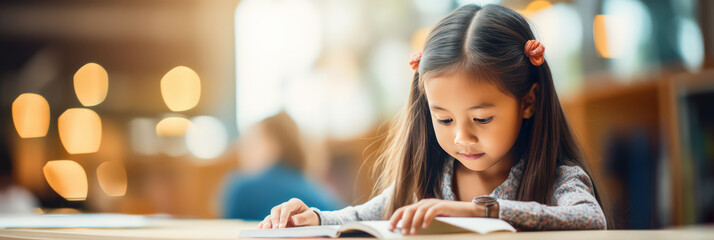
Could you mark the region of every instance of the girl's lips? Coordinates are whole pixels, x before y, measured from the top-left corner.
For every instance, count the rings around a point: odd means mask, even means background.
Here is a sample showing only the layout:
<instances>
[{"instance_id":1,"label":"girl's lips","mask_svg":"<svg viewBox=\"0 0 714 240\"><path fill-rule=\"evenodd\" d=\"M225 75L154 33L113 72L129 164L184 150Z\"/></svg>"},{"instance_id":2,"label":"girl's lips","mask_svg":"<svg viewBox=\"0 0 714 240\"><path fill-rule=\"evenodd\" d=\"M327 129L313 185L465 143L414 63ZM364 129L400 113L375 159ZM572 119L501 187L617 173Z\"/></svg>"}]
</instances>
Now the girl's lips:
<instances>
[{"instance_id":1,"label":"girl's lips","mask_svg":"<svg viewBox=\"0 0 714 240\"><path fill-rule=\"evenodd\" d=\"M484 153L476 154L467 154L459 153L464 159L469 160L474 160L478 159L484 155Z\"/></svg>"}]
</instances>

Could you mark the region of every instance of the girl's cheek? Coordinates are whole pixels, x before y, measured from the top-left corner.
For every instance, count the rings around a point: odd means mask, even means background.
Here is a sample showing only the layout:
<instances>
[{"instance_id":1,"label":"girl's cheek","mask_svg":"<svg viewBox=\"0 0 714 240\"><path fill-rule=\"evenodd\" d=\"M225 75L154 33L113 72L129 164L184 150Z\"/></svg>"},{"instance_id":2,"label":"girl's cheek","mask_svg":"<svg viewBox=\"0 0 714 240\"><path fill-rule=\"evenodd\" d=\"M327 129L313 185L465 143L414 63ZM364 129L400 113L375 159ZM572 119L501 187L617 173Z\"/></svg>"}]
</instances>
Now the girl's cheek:
<instances>
[{"instance_id":1,"label":"girl's cheek","mask_svg":"<svg viewBox=\"0 0 714 240\"><path fill-rule=\"evenodd\" d=\"M443 133L439 134L438 132L436 135L436 137L439 144L439 145L444 151L449 152L451 146L450 142L453 142L453 139L451 139Z\"/></svg>"},{"instance_id":2,"label":"girl's cheek","mask_svg":"<svg viewBox=\"0 0 714 240\"><path fill-rule=\"evenodd\" d=\"M498 128L498 134L496 134L493 142L499 146L494 146L494 148L497 148L499 153L504 155L511 149L517 138L519 131L517 124L510 122L501 122L497 125L493 125Z\"/></svg>"},{"instance_id":3,"label":"girl's cheek","mask_svg":"<svg viewBox=\"0 0 714 240\"><path fill-rule=\"evenodd\" d=\"M504 129L496 123L488 127L488 129L483 131L480 135L479 141L485 152L489 153L493 156L502 155L506 153L510 148L510 146L506 146L511 139L510 132L504 131Z\"/></svg>"}]
</instances>

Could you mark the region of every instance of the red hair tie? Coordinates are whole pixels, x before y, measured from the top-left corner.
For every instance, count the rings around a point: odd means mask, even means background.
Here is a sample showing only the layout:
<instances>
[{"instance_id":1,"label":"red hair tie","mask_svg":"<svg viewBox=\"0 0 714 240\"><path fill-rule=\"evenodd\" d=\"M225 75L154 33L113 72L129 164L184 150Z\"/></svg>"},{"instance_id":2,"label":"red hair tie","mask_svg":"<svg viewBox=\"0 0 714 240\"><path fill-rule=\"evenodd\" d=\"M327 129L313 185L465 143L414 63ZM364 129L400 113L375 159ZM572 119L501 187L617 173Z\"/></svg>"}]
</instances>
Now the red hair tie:
<instances>
[{"instance_id":1,"label":"red hair tie","mask_svg":"<svg viewBox=\"0 0 714 240\"><path fill-rule=\"evenodd\" d=\"M531 63L535 66L540 66L544 61L544 57L543 55L545 48L539 41L535 40L528 40L524 47L525 55L529 58Z\"/></svg>"},{"instance_id":2,"label":"red hair tie","mask_svg":"<svg viewBox=\"0 0 714 240\"><path fill-rule=\"evenodd\" d=\"M412 70L417 71L419 68L420 61L422 56L422 52L416 52L411 55L411 60L410 58L409 65L410 65Z\"/></svg>"}]
</instances>

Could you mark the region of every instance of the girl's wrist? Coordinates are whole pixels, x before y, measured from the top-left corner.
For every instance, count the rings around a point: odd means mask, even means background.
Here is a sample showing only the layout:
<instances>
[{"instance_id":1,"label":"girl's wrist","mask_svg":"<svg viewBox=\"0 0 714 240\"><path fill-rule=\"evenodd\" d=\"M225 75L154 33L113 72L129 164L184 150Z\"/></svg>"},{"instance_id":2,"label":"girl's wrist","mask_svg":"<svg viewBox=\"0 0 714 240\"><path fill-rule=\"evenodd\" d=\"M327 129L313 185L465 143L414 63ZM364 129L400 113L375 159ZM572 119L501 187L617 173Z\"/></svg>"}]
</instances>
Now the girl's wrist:
<instances>
[{"instance_id":1,"label":"girl's wrist","mask_svg":"<svg viewBox=\"0 0 714 240\"><path fill-rule=\"evenodd\" d=\"M470 203L471 213L471 217L483 217L485 214L485 209L479 206L478 205L471 202Z\"/></svg>"},{"instance_id":2,"label":"girl's wrist","mask_svg":"<svg viewBox=\"0 0 714 240\"><path fill-rule=\"evenodd\" d=\"M313 213L317 216L317 224L315 225L319 225L317 226L321 225L321 217L319 213L317 213L319 212L313 209L311 209Z\"/></svg>"},{"instance_id":3,"label":"girl's wrist","mask_svg":"<svg viewBox=\"0 0 714 240\"><path fill-rule=\"evenodd\" d=\"M500 208L498 201L494 198L485 194L484 196L480 196L473 199L472 202L474 206L474 216L477 217L495 218L499 218L499 214Z\"/></svg>"}]
</instances>

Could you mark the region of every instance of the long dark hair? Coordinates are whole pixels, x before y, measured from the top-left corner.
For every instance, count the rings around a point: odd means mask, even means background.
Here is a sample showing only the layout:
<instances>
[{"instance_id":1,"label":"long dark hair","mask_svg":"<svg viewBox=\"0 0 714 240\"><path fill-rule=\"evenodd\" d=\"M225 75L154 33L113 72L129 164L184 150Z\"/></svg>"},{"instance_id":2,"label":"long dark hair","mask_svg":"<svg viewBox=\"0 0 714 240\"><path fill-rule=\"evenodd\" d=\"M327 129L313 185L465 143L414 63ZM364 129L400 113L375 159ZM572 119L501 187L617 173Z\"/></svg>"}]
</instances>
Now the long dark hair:
<instances>
[{"instance_id":1,"label":"long dark hair","mask_svg":"<svg viewBox=\"0 0 714 240\"><path fill-rule=\"evenodd\" d=\"M441 182L444 161L448 156L439 145L436 139L423 86L423 80L458 70L471 71L475 77L494 83L503 91L521 100L530 90L533 85L537 83L536 98L533 117L524 120L514 149L517 155L524 157L525 164L517 201L534 201L552 206L552 189L556 175L556 168L562 164L579 166L592 178L592 172L584 158L579 145L564 114L556 93L547 61L539 66L532 65L524 52L526 41L536 39L527 20L514 11L500 5L465 5L451 12L435 26L427 38L418 70L414 75L410 90L409 103L394 123L377 165L383 173L378 179L377 192L394 183L394 194L383 215L388 218L398 208L424 198L441 198ZM595 197L603 206L598 189L592 180Z\"/></svg>"}]
</instances>

